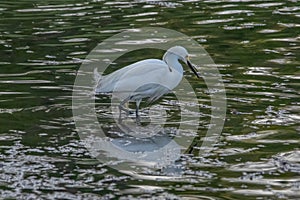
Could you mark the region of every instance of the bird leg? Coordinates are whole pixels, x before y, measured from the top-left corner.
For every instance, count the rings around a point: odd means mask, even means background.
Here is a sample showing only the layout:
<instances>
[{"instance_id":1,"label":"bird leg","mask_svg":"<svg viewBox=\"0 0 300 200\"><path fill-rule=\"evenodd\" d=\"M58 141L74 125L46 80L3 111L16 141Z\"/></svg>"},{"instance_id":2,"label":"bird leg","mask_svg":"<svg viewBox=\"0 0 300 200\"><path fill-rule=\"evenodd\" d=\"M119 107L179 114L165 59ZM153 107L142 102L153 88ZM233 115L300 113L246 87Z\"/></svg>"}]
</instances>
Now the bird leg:
<instances>
[{"instance_id":1,"label":"bird leg","mask_svg":"<svg viewBox=\"0 0 300 200\"><path fill-rule=\"evenodd\" d=\"M136 101L136 120L137 124L140 124L140 117L139 112L139 108L141 101L141 99L140 99Z\"/></svg>"},{"instance_id":2,"label":"bird leg","mask_svg":"<svg viewBox=\"0 0 300 200\"><path fill-rule=\"evenodd\" d=\"M119 120L121 123L122 119L121 121L122 115L122 110L126 112L127 116L131 113L129 109L130 108L126 108L129 100L130 100L130 97L129 97L125 99L119 104ZM135 108L136 120L137 124L140 124L140 120L139 109L140 104L142 99L138 99L140 100L136 100L136 110Z\"/></svg>"},{"instance_id":3,"label":"bird leg","mask_svg":"<svg viewBox=\"0 0 300 200\"><path fill-rule=\"evenodd\" d=\"M136 101L136 117L140 116L139 115L139 108L141 101L141 99L140 99Z\"/></svg>"},{"instance_id":4,"label":"bird leg","mask_svg":"<svg viewBox=\"0 0 300 200\"><path fill-rule=\"evenodd\" d=\"M119 121L121 121L122 110L126 112L126 113L128 116L130 112L129 109L125 108L124 105L127 104L130 98L127 98L123 100L119 105Z\"/></svg>"}]
</instances>

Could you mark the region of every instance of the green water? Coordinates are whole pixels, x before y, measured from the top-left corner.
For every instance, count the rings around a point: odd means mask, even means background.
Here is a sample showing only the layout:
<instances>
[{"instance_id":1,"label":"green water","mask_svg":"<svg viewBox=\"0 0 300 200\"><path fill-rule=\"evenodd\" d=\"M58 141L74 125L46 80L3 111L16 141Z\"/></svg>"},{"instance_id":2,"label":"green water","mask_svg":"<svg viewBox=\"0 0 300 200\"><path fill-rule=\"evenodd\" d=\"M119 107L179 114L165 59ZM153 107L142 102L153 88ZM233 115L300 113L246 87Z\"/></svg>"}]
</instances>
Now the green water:
<instances>
[{"instance_id":1,"label":"green water","mask_svg":"<svg viewBox=\"0 0 300 200\"><path fill-rule=\"evenodd\" d=\"M280 1L238 0L177 1L167 3L151 1L103 1L49 0L38 2L29 0L11 1L1 0L0 5L0 172L0 199L76 199L132 199L136 198L147 199L280 199L299 199L300 195L299 80L300 5L298 0ZM93 157L85 147L75 129L72 112L72 92L76 73L84 59L97 44L121 31L145 26L166 28L178 31L191 37L204 47L213 59L222 75L226 90L227 100L227 116L220 140L211 153L204 155L197 155L197 147L202 144L198 139L192 144L183 174L184 181L169 179L159 179L160 174L145 176L134 177L103 164ZM200 139L209 121L210 107L209 95L204 81L195 79L187 72L189 81L196 89L199 100L201 118L198 132ZM163 52L159 50L145 53L134 52L129 56L118 59L115 68L150 57L160 58ZM169 127L176 123L178 113L171 103L175 96L166 95L154 105L168 109L172 119ZM108 127L114 123L105 109L99 112L99 122ZM109 102L108 97L97 99L97 103Z\"/></svg>"}]
</instances>

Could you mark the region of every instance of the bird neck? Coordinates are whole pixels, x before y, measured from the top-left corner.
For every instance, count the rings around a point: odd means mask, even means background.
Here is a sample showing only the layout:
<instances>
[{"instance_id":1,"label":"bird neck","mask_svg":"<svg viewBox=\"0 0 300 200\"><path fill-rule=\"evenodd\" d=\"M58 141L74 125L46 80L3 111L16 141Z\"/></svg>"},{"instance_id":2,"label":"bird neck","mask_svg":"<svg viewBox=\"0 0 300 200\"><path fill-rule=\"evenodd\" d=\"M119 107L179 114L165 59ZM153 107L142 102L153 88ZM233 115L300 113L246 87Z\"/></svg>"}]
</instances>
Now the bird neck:
<instances>
[{"instance_id":1,"label":"bird neck","mask_svg":"<svg viewBox=\"0 0 300 200\"><path fill-rule=\"evenodd\" d=\"M163 56L163 61L168 65L171 70L175 69L176 70L180 73L182 74L183 72L183 68L180 62L179 61L180 57L172 53L168 52Z\"/></svg>"}]
</instances>

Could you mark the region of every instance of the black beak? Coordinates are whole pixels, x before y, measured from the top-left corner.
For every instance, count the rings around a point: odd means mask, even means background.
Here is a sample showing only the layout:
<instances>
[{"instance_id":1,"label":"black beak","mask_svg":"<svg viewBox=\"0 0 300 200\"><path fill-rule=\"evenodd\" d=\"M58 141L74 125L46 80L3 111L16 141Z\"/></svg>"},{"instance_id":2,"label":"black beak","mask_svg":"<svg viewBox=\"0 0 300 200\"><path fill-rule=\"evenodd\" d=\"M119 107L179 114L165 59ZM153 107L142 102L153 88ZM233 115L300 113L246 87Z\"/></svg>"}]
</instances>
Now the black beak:
<instances>
[{"instance_id":1,"label":"black beak","mask_svg":"<svg viewBox=\"0 0 300 200\"><path fill-rule=\"evenodd\" d=\"M188 59L187 62L187 63L190 68L197 77L200 78L200 76L199 76L197 71L195 67L193 65Z\"/></svg>"}]
</instances>

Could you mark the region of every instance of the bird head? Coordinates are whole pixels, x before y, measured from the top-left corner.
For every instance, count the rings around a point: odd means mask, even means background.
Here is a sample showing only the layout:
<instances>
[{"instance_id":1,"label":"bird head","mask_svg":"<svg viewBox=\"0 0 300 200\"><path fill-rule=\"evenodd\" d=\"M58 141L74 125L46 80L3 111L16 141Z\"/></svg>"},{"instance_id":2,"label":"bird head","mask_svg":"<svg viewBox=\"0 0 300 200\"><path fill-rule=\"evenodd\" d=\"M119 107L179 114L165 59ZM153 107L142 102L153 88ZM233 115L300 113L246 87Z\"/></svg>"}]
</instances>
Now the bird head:
<instances>
[{"instance_id":1,"label":"bird head","mask_svg":"<svg viewBox=\"0 0 300 200\"><path fill-rule=\"evenodd\" d=\"M171 53L176 55L177 57L178 55L178 59L182 61L187 65L189 66L189 67L198 78L200 78L197 72L197 70L195 66L190 62L190 56L186 49L184 47L180 46L175 46L168 49L167 53Z\"/></svg>"}]
</instances>

